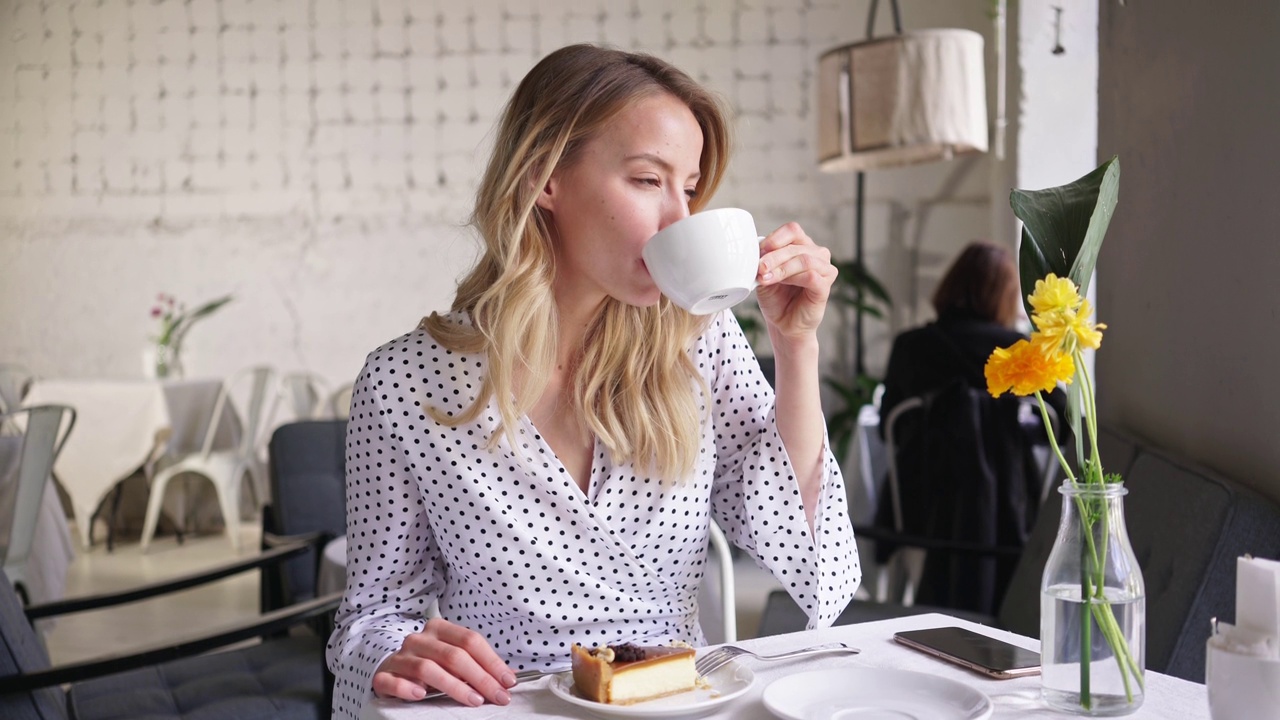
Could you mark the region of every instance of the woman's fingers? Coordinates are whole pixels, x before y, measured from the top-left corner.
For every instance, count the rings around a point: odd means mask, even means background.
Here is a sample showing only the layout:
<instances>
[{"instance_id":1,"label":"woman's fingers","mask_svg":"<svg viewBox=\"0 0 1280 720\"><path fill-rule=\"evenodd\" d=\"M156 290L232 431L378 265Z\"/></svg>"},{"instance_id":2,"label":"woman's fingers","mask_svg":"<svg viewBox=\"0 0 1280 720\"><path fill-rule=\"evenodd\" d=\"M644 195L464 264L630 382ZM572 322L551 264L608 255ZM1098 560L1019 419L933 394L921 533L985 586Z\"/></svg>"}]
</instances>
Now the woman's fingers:
<instances>
[{"instance_id":1,"label":"woman's fingers","mask_svg":"<svg viewBox=\"0 0 1280 720\"><path fill-rule=\"evenodd\" d=\"M482 636L466 628L436 618L429 621L422 632L412 634L405 639L400 650L388 657L375 673L373 687L378 694L409 700L420 699L428 688L440 691L464 705L475 706L488 702L506 706L511 700L507 688L515 685L515 676Z\"/></svg>"},{"instance_id":2,"label":"woman's fingers","mask_svg":"<svg viewBox=\"0 0 1280 720\"><path fill-rule=\"evenodd\" d=\"M475 662L489 678L497 682L500 688L510 688L516 684L516 679L514 674L492 648L482 635L464 627L437 619L439 636L447 643L464 651L466 658Z\"/></svg>"},{"instance_id":3,"label":"woman's fingers","mask_svg":"<svg viewBox=\"0 0 1280 720\"><path fill-rule=\"evenodd\" d=\"M394 674L384 669L375 672L373 680L373 690L377 696L401 699L410 701L420 699L426 694L426 689L422 684ZM386 662L382 667L386 668Z\"/></svg>"},{"instance_id":4,"label":"woman's fingers","mask_svg":"<svg viewBox=\"0 0 1280 720\"><path fill-rule=\"evenodd\" d=\"M817 244L795 223L788 223L772 233L763 242L759 273L761 284L775 284L791 280L790 284L801 284L806 280L834 278L835 269L831 262L831 253L827 248Z\"/></svg>"},{"instance_id":5,"label":"woman's fingers","mask_svg":"<svg viewBox=\"0 0 1280 720\"><path fill-rule=\"evenodd\" d=\"M772 233L762 242L757 297L767 322L773 327L789 335L806 335L815 332L822 318L837 272L828 249L815 243L797 223L788 223Z\"/></svg>"}]
</instances>

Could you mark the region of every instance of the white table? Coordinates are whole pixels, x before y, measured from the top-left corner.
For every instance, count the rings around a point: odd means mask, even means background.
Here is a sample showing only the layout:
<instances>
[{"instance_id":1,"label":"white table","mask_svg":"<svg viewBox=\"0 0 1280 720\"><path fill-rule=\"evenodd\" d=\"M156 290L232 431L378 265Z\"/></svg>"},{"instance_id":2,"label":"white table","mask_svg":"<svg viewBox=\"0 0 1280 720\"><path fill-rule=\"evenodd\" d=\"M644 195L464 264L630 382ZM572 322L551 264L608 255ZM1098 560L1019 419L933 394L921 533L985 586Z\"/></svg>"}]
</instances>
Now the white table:
<instances>
[{"instance_id":1,"label":"white table","mask_svg":"<svg viewBox=\"0 0 1280 720\"><path fill-rule=\"evenodd\" d=\"M347 537L343 536L326 543L323 551L316 584L316 595L320 596L344 590L345 586L345 579L347 543Z\"/></svg>"},{"instance_id":2,"label":"white table","mask_svg":"<svg viewBox=\"0 0 1280 720\"><path fill-rule=\"evenodd\" d=\"M77 413L77 423L56 462L54 474L70 498L81 540L86 549L90 544L92 516L111 489L142 467L153 454L162 430L172 430L166 450L174 454L199 450L222 383L219 379L116 381L86 379L36 381L24 399L24 405L60 404L74 407ZM215 444L217 448L232 447L238 438L240 425L235 411L223 413Z\"/></svg>"},{"instance_id":3,"label":"white table","mask_svg":"<svg viewBox=\"0 0 1280 720\"><path fill-rule=\"evenodd\" d=\"M874 667L912 670L950 678L980 689L991 698L996 708L992 718L1064 718L1063 714L1050 710L1039 700L1039 676L1008 680L991 680L906 648L891 640L895 631L957 624L1038 651L1036 640L940 614L931 614L753 639L736 644L759 652L778 652L822 643L843 642L863 650L857 656L828 656L788 662L766 663L747 658L739 660L754 670L756 681L746 694L703 717L740 720L771 720L775 717L761 703L761 693L772 681L798 672L841 667ZM559 699L548 690L549 677L516 686L509 706L486 705L476 708L466 708L449 699L415 703L378 699L367 701L361 716L362 720L423 720L441 718L461 720L544 718L591 718L585 710ZM1200 720L1209 718L1205 686L1153 672L1146 672L1147 691L1143 707L1128 717L1137 720Z\"/></svg>"}]
</instances>

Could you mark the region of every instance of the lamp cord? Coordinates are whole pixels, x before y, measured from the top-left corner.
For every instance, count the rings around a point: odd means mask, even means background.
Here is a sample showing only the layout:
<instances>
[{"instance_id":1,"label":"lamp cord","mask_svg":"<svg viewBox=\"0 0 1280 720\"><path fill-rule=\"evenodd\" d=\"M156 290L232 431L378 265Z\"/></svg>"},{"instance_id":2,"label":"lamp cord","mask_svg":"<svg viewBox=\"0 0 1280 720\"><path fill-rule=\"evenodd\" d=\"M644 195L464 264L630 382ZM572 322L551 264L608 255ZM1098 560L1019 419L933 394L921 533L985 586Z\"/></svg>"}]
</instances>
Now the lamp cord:
<instances>
[{"instance_id":1,"label":"lamp cord","mask_svg":"<svg viewBox=\"0 0 1280 720\"><path fill-rule=\"evenodd\" d=\"M874 30L875 22L879 0L872 0L869 11L866 32L866 37L869 39L874 36ZM899 35L903 34L900 10L898 0L891 0L891 7L893 15L894 28L895 34Z\"/></svg>"},{"instance_id":2,"label":"lamp cord","mask_svg":"<svg viewBox=\"0 0 1280 720\"><path fill-rule=\"evenodd\" d=\"M864 264L864 225L865 179L864 171L857 171L855 182L855 261L858 267L858 272L865 274ZM865 373L864 306L865 300L863 284L859 282L855 288L855 351L854 366L855 378L861 378ZM874 37L875 23L879 0L871 0L866 29L867 39ZM890 0L895 34L899 35L903 34L900 8L897 0Z\"/></svg>"}]
</instances>

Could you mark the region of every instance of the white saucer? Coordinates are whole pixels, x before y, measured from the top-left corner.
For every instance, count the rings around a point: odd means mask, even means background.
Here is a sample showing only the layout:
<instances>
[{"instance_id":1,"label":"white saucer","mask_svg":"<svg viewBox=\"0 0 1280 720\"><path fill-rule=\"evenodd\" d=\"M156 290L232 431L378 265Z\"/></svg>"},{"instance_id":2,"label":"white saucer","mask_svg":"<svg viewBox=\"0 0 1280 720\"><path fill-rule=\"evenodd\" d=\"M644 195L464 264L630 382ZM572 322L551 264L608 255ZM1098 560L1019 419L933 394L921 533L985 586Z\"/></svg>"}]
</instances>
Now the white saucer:
<instances>
[{"instance_id":1,"label":"white saucer","mask_svg":"<svg viewBox=\"0 0 1280 720\"><path fill-rule=\"evenodd\" d=\"M569 703L582 707L598 717L612 719L653 718L691 718L707 713L745 693L754 683L754 674L750 669L735 662L730 663L706 677L710 688L701 688L691 691L632 705L611 705L592 701L578 696L573 688L572 673L566 672L553 677L550 684L551 692Z\"/></svg>"},{"instance_id":2,"label":"white saucer","mask_svg":"<svg viewBox=\"0 0 1280 720\"><path fill-rule=\"evenodd\" d=\"M786 720L984 720L992 715L994 707L989 697L974 687L943 677L899 669L849 667L800 673L776 680L765 688L762 698L764 705L775 715Z\"/></svg>"}]
</instances>

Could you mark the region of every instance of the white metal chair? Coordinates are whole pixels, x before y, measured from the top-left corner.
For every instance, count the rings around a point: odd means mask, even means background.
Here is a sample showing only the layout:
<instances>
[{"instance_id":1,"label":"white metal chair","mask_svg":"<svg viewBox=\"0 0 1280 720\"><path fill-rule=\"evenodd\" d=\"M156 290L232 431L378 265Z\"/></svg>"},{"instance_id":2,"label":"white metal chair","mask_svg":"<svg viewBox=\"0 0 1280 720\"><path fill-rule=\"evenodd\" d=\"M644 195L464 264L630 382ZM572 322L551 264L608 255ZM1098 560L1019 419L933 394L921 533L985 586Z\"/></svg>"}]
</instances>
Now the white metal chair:
<instances>
[{"instance_id":1,"label":"white metal chair","mask_svg":"<svg viewBox=\"0 0 1280 720\"><path fill-rule=\"evenodd\" d=\"M722 530L712 521L709 528L710 548L708 569L699 593L700 617L703 631L709 645L737 641L735 579L730 545Z\"/></svg>"},{"instance_id":2,"label":"white metal chair","mask_svg":"<svg viewBox=\"0 0 1280 720\"><path fill-rule=\"evenodd\" d=\"M27 391L35 376L26 368L20 365L0 363L0 415L18 410ZM0 424L0 430L6 429L6 424ZM16 431L13 427L8 427L8 431Z\"/></svg>"},{"instance_id":3,"label":"white metal chair","mask_svg":"<svg viewBox=\"0 0 1280 720\"><path fill-rule=\"evenodd\" d=\"M272 408L271 418L274 423L279 405L285 404L288 415L284 421L296 421L324 419L326 411L325 406L328 402L327 385L319 375L301 370L281 375L279 391Z\"/></svg>"},{"instance_id":4,"label":"white metal chair","mask_svg":"<svg viewBox=\"0 0 1280 720\"><path fill-rule=\"evenodd\" d=\"M330 403L333 413L333 417L340 419L345 419L349 418L351 401L354 388L354 383L348 383L335 391L330 398Z\"/></svg>"},{"instance_id":5,"label":"white metal chair","mask_svg":"<svg viewBox=\"0 0 1280 720\"><path fill-rule=\"evenodd\" d=\"M1 416L6 425L23 429L16 476L13 482L0 475L0 528L8 528L7 532L0 533L0 559L5 573L26 604L31 598L26 587L27 569L44 494L51 481L53 463L75 424L76 414L74 408L58 405L42 405L18 410Z\"/></svg>"},{"instance_id":6,"label":"white metal chair","mask_svg":"<svg viewBox=\"0 0 1280 720\"><path fill-rule=\"evenodd\" d=\"M896 602L908 607L914 604L915 590L919 583L925 559L925 551L919 548L903 547L897 549L885 563L876 569L876 602ZM897 434L896 427L899 419L909 412L921 408L925 401L920 397L912 397L904 400L891 409L885 421L886 458L888 467L888 487L892 509L893 529L900 534L904 532L904 525L897 458Z\"/></svg>"},{"instance_id":7,"label":"white metal chair","mask_svg":"<svg viewBox=\"0 0 1280 720\"><path fill-rule=\"evenodd\" d=\"M260 509L267 501L265 471L258 454L259 438L264 426L264 412L276 372L269 367L259 366L245 369L235 374L224 384L212 411L202 447L199 451L180 457L169 463L162 462L152 481L140 544L143 551L147 550L156 530L167 486L172 479L186 472L204 476L214 484L226 530L236 551L240 551L240 497L242 481L247 477L256 509ZM242 434L236 447L216 451L213 446L223 413L231 410L231 393L243 383L249 383L249 393L242 424ZM184 518L177 518L181 527Z\"/></svg>"}]
</instances>

